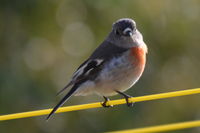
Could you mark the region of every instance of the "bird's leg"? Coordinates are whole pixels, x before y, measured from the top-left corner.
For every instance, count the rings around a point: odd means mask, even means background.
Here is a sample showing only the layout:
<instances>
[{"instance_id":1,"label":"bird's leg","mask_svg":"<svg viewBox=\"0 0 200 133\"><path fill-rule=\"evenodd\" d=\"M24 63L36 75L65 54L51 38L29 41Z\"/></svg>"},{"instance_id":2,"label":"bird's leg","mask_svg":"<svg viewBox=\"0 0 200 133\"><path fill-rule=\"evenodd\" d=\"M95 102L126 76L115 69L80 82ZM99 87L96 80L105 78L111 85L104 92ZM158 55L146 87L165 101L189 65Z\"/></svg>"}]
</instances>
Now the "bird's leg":
<instances>
[{"instance_id":1,"label":"bird's leg","mask_svg":"<svg viewBox=\"0 0 200 133\"><path fill-rule=\"evenodd\" d=\"M134 102L130 102L129 99L129 98L133 97L131 96L119 91L116 91L117 93L123 96L124 96L125 99L128 107L132 107L134 104Z\"/></svg>"},{"instance_id":2,"label":"bird's leg","mask_svg":"<svg viewBox=\"0 0 200 133\"><path fill-rule=\"evenodd\" d=\"M109 101L111 100L107 97L103 96L105 100L102 104L102 106L106 108L111 107L113 107L113 105L107 105L108 101Z\"/></svg>"}]
</instances>

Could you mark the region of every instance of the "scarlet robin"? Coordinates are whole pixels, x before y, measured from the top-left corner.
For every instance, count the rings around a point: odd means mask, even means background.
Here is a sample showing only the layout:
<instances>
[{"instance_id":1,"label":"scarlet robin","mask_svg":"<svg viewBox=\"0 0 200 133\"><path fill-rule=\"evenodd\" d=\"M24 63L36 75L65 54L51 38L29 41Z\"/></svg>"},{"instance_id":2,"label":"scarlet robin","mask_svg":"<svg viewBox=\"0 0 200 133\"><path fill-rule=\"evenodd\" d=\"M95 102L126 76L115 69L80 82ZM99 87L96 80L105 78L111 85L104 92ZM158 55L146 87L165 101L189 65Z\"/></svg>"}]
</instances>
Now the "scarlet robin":
<instances>
[{"instance_id":1,"label":"scarlet robin","mask_svg":"<svg viewBox=\"0 0 200 133\"><path fill-rule=\"evenodd\" d=\"M116 21L112 26L112 30L106 38L102 43L83 64L80 65L73 75L70 81L59 93L63 92L66 88L71 87L69 91L63 98L54 108L48 116L47 119L49 119L52 114L69 99L72 95L76 95L76 96L80 95L85 96L91 94L96 94L104 97L106 99L102 105L105 107L107 107L108 96L112 96L118 94L123 95L125 98L128 106L132 106L133 103L128 100L130 96L124 93L123 92L133 86L139 79L144 71L146 60L147 47L143 40L143 37L136 27L136 24L134 20L128 18L124 18Z\"/></svg>"}]
</instances>

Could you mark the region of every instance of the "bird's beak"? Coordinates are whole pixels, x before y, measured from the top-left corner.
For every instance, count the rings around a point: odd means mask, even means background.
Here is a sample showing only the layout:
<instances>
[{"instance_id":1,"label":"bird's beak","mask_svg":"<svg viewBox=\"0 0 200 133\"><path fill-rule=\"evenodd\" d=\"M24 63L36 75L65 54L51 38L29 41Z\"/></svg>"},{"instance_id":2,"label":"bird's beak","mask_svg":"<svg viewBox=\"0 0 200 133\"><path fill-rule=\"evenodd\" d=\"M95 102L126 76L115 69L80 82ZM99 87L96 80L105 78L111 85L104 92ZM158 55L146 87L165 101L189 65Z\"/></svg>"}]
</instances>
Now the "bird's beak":
<instances>
[{"instance_id":1,"label":"bird's beak","mask_svg":"<svg viewBox=\"0 0 200 133\"><path fill-rule=\"evenodd\" d=\"M131 37L133 35L132 31L127 31L126 35Z\"/></svg>"},{"instance_id":2,"label":"bird's beak","mask_svg":"<svg viewBox=\"0 0 200 133\"><path fill-rule=\"evenodd\" d=\"M128 28L124 30L123 33L125 36L131 37L133 35L133 31L129 28Z\"/></svg>"}]
</instances>

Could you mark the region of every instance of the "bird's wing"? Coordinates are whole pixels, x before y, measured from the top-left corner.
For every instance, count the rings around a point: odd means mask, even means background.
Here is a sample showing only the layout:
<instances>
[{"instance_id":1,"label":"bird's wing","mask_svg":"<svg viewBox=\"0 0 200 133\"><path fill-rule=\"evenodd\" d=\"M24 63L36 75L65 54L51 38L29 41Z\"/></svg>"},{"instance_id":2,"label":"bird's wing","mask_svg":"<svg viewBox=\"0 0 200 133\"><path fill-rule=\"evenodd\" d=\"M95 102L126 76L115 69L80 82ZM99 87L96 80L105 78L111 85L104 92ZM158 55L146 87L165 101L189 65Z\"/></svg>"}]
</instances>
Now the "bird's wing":
<instances>
[{"instance_id":1,"label":"bird's wing","mask_svg":"<svg viewBox=\"0 0 200 133\"><path fill-rule=\"evenodd\" d=\"M58 95L63 92L63 91L69 87L74 84L79 83L85 79L91 79L93 78L94 80L94 76L95 78L97 74L101 69L102 67L101 66L103 65L104 61L103 59L89 59L87 60L79 66L77 70L75 72L72 77L72 79L64 88L60 90L57 94Z\"/></svg>"},{"instance_id":2,"label":"bird's wing","mask_svg":"<svg viewBox=\"0 0 200 133\"><path fill-rule=\"evenodd\" d=\"M128 48L123 48L111 43L112 42L104 41L92 54L89 59L84 62L77 70L73 75L72 80L73 83L76 83L80 81L80 80L87 79L95 79L98 74L102 68L104 64L114 57L116 57L121 56L124 52L128 51Z\"/></svg>"},{"instance_id":3,"label":"bird's wing","mask_svg":"<svg viewBox=\"0 0 200 133\"><path fill-rule=\"evenodd\" d=\"M70 90L62 99L53 109L50 113L47 118L47 120L55 113L57 109L65 103L76 91L82 83L88 80L94 80L102 68L103 63L104 63L102 59L91 59L93 60L89 60L84 63L80 66L76 72L75 72L71 82L63 89L59 92L61 92L67 88L69 86L73 84L73 86Z\"/></svg>"},{"instance_id":4,"label":"bird's wing","mask_svg":"<svg viewBox=\"0 0 200 133\"><path fill-rule=\"evenodd\" d=\"M119 47L115 45L110 42L106 41L104 41L92 54L89 59L88 59L83 63L81 64L73 75L71 81L61 90L57 93L59 94L64 91L64 90L72 85L76 84L78 82L83 79L88 79L96 77L101 69L103 64L107 61L111 59L111 58L115 56L119 56L123 53L127 51L129 49L125 48Z\"/></svg>"},{"instance_id":5,"label":"bird's wing","mask_svg":"<svg viewBox=\"0 0 200 133\"><path fill-rule=\"evenodd\" d=\"M86 79L90 79L90 78L95 76L100 69L103 64L104 64L105 60L104 59L100 59L96 58L98 59L90 59L86 62L80 67L77 70L74 74L72 80L73 81L76 83L76 82L80 82L78 81L88 78ZM97 73L94 73L95 72Z\"/></svg>"}]
</instances>

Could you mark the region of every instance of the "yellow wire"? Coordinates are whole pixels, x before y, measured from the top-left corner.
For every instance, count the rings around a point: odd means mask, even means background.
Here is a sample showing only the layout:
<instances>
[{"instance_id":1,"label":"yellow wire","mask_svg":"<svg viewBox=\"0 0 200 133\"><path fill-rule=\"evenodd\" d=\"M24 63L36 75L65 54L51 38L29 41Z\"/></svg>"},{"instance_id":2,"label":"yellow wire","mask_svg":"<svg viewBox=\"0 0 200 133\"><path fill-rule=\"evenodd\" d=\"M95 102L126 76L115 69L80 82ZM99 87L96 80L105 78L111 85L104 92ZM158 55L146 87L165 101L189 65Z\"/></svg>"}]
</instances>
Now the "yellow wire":
<instances>
[{"instance_id":1,"label":"yellow wire","mask_svg":"<svg viewBox=\"0 0 200 133\"><path fill-rule=\"evenodd\" d=\"M163 93L150 95L137 97L131 98L128 100L134 102L139 102L153 100L167 98L181 96L195 94L200 93L200 88L194 88L196 89L191 89L179 91ZM42 110L34 111L18 113L5 115L1 115L0 117L0 121L10 120L13 119L17 119L31 117L45 115L49 114L52 109L44 109ZM65 107L62 107L57 110L56 113L67 112L81 110L89 109L93 108L97 108L102 107L101 103L97 102L98 103L93 103L87 104L77 105ZM126 103L125 99L118 99L120 100L115 100L109 101L108 105L115 105L124 104Z\"/></svg>"},{"instance_id":2,"label":"yellow wire","mask_svg":"<svg viewBox=\"0 0 200 133\"><path fill-rule=\"evenodd\" d=\"M200 125L200 120L196 120L198 121L192 121L177 123L162 125L155 126L142 128L132 129L119 131L109 132L110 133L153 133L157 132L170 131L184 129L188 128L199 127Z\"/></svg>"}]
</instances>

